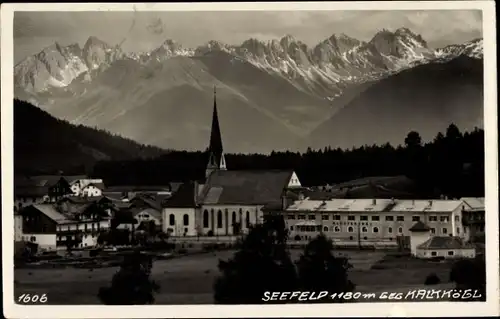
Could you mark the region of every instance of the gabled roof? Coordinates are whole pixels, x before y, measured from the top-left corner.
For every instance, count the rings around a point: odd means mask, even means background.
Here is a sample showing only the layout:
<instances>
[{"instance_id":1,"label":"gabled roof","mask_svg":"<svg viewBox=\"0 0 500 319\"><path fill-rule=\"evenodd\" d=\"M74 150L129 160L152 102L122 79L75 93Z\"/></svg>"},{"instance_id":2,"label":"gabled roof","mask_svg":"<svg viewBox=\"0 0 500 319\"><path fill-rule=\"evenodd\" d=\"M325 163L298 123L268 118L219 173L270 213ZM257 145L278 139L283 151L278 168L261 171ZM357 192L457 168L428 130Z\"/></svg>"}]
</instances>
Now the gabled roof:
<instances>
[{"instance_id":1,"label":"gabled roof","mask_svg":"<svg viewBox=\"0 0 500 319\"><path fill-rule=\"evenodd\" d=\"M485 198L483 197L464 197L460 199L462 202L466 204L465 210L474 211L478 211L485 210Z\"/></svg>"},{"instance_id":2,"label":"gabled roof","mask_svg":"<svg viewBox=\"0 0 500 319\"><path fill-rule=\"evenodd\" d=\"M187 182L180 185L177 191L173 194L171 198L167 199L163 206L167 208L192 208L196 207L195 196L195 182Z\"/></svg>"},{"instance_id":3,"label":"gabled roof","mask_svg":"<svg viewBox=\"0 0 500 319\"><path fill-rule=\"evenodd\" d=\"M419 221L415 223L409 230L413 232L426 232L430 230L429 226L428 226L424 223L421 221Z\"/></svg>"},{"instance_id":4,"label":"gabled roof","mask_svg":"<svg viewBox=\"0 0 500 319\"><path fill-rule=\"evenodd\" d=\"M462 239L458 237L442 236L436 236L432 237L423 243L416 247L419 249L435 250L442 249L453 249L470 248L474 248L474 245L465 244Z\"/></svg>"},{"instance_id":5,"label":"gabled roof","mask_svg":"<svg viewBox=\"0 0 500 319\"><path fill-rule=\"evenodd\" d=\"M35 204L27 207L29 210L30 206L39 211L57 223L63 223L68 222L68 218L57 210L52 204Z\"/></svg>"},{"instance_id":6,"label":"gabled roof","mask_svg":"<svg viewBox=\"0 0 500 319\"><path fill-rule=\"evenodd\" d=\"M155 199L148 197L150 196L141 195L137 195L130 201L130 205L133 205L133 202L138 200L141 201L147 206L156 210L161 211L162 207L161 208L161 203Z\"/></svg>"},{"instance_id":7,"label":"gabled roof","mask_svg":"<svg viewBox=\"0 0 500 319\"><path fill-rule=\"evenodd\" d=\"M276 202L281 202L283 193L292 177L293 171L267 170L240 170L217 170L210 175L204 187L204 190L199 199L200 203L207 204L220 204L222 205L229 204L265 205Z\"/></svg>"}]
</instances>

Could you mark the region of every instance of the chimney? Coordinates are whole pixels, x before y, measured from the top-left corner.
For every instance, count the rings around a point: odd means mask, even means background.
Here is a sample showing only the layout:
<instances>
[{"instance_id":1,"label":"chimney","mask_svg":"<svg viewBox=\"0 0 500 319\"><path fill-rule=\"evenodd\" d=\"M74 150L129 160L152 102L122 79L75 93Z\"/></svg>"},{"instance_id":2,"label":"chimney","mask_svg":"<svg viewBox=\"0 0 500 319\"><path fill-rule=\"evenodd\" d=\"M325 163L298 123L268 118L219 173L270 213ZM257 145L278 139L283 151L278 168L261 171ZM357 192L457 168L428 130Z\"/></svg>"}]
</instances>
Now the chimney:
<instances>
[{"instance_id":1,"label":"chimney","mask_svg":"<svg viewBox=\"0 0 500 319\"><path fill-rule=\"evenodd\" d=\"M448 200L448 196L444 196L444 199L447 200Z\"/></svg>"},{"instance_id":2,"label":"chimney","mask_svg":"<svg viewBox=\"0 0 500 319\"><path fill-rule=\"evenodd\" d=\"M415 200L413 198L412 203L413 207L415 204Z\"/></svg>"},{"instance_id":3,"label":"chimney","mask_svg":"<svg viewBox=\"0 0 500 319\"><path fill-rule=\"evenodd\" d=\"M429 206L432 206L432 200L429 200L428 203Z\"/></svg>"},{"instance_id":4,"label":"chimney","mask_svg":"<svg viewBox=\"0 0 500 319\"><path fill-rule=\"evenodd\" d=\"M391 204L395 204L395 199L393 198L391 198Z\"/></svg>"},{"instance_id":5,"label":"chimney","mask_svg":"<svg viewBox=\"0 0 500 319\"><path fill-rule=\"evenodd\" d=\"M372 199L372 205L376 205L376 199Z\"/></svg>"},{"instance_id":6,"label":"chimney","mask_svg":"<svg viewBox=\"0 0 500 319\"><path fill-rule=\"evenodd\" d=\"M197 203L198 192L199 186L198 181L195 180L194 183L194 191L193 193L195 206Z\"/></svg>"}]
</instances>

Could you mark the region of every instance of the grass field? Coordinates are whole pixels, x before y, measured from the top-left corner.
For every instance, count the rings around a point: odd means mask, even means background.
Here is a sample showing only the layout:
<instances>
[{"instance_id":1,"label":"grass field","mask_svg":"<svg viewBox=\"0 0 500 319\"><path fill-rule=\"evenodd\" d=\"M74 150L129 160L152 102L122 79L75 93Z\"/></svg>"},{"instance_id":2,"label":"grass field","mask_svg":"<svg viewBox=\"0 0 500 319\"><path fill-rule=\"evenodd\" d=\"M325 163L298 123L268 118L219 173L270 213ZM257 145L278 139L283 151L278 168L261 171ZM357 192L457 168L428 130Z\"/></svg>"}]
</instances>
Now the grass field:
<instances>
[{"instance_id":1,"label":"grass field","mask_svg":"<svg viewBox=\"0 0 500 319\"><path fill-rule=\"evenodd\" d=\"M213 296L212 291L213 283L219 272L217 267L219 259L226 259L232 256L233 252L229 251L188 256L167 260L159 260L154 263L151 277L161 285L161 291L155 296L157 304L208 304L213 303ZM15 285L15 298L23 293L40 294L47 294L49 304L99 304L97 293L100 287L109 285L113 274L117 271L119 267L97 268L92 270L77 268L51 269L14 269ZM397 258L388 258L384 252L360 251L341 252L348 256L353 266L348 276L357 286L356 290L362 292L374 292L384 290L389 291L406 287L421 287L425 280L426 276L433 272L444 282L448 280L450 263L435 263L403 257ZM296 260L300 254L300 250L294 250L291 257Z\"/></svg>"}]
</instances>

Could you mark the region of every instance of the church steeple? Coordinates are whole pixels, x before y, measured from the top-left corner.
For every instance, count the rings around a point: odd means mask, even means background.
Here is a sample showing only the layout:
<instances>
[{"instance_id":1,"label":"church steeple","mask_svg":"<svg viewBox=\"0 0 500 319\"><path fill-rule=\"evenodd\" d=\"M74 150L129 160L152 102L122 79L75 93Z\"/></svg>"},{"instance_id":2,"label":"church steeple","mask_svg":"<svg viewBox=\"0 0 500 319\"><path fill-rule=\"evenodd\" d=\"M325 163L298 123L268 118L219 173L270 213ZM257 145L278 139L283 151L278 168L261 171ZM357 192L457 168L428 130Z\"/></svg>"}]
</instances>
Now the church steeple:
<instances>
[{"instance_id":1,"label":"church steeple","mask_svg":"<svg viewBox=\"0 0 500 319\"><path fill-rule=\"evenodd\" d=\"M217 107L216 92L216 88L214 85L214 100L212 122L210 140L208 150L209 156L209 160L206 171L206 178L215 170L226 170L226 164L224 156L223 149L221 133L218 116Z\"/></svg>"}]
</instances>

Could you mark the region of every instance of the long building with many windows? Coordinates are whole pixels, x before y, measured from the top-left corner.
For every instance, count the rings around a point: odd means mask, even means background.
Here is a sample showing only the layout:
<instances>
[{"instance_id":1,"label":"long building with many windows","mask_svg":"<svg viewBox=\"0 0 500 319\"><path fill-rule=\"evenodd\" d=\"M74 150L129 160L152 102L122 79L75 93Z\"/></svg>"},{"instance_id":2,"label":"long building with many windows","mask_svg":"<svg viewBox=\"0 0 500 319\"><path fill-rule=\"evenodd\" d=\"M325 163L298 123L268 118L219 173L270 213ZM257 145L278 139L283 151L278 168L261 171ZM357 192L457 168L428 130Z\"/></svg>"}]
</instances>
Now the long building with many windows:
<instances>
[{"instance_id":1,"label":"long building with many windows","mask_svg":"<svg viewBox=\"0 0 500 319\"><path fill-rule=\"evenodd\" d=\"M322 233L333 240L335 244L342 246L407 246L411 233L410 229L418 222L423 222L429 227L431 236L446 236L463 238L465 240L469 240L470 227L462 221L463 212L469 208L463 200L409 200L387 199L333 199L324 201L316 200L310 200L306 198L295 202L284 211L285 222L290 232L290 239L298 241L308 240Z\"/></svg>"}]
</instances>

